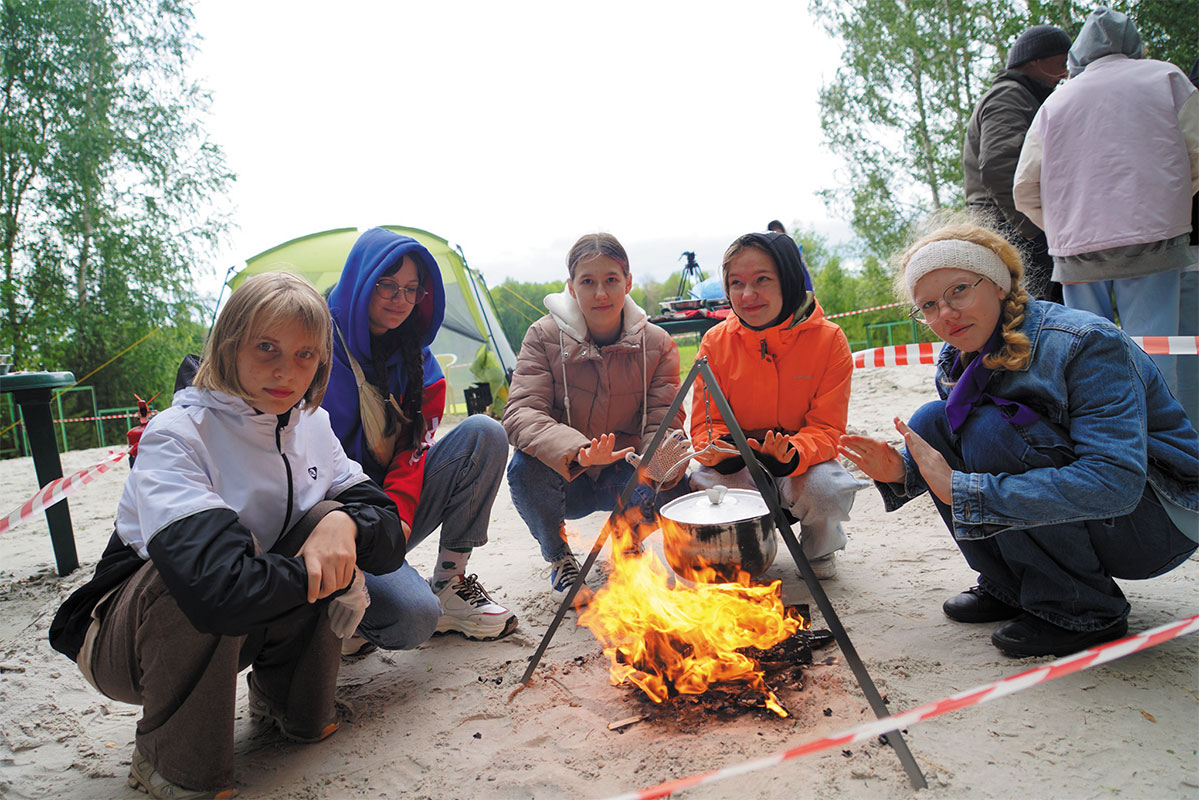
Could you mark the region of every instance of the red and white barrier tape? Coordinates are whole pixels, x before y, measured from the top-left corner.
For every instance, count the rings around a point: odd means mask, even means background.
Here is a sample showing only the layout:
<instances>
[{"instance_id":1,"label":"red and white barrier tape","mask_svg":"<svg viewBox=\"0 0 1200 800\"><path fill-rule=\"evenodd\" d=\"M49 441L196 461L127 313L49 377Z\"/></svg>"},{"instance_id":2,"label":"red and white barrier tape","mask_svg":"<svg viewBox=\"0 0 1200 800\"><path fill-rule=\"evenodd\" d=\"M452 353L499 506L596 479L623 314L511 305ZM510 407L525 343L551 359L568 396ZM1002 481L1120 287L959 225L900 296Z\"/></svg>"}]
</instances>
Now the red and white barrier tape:
<instances>
[{"instance_id":1,"label":"red and white barrier tape","mask_svg":"<svg viewBox=\"0 0 1200 800\"><path fill-rule=\"evenodd\" d=\"M0 521L0 534L4 533L72 494L80 487L89 483L127 455L129 449L118 452L112 452L100 462L70 475L54 480L42 488L39 492Z\"/></svg>"},{"instance_id":2,"label":"red and white barrier tape","mask_svg":"<svg viewBox=\"0 0 1200 800\"><path fill-rule=\"evenodd\" d=\"M938 700L889 717L865 723L839 734L819 739L773 755L725 768L670 781L645 789L620 795L609 800L648 800L667 796L678 791L763 769L801 756L877 737L947 713L993 700L1069 674L1120 658L1133 653L1197 631L1199 617L1194 616L1075 654L1006 678Z\"/></svg>"},{"instance_id":3,"label":"red and white barrier tape","mask_svg":"<svg viewBox=\"0 0 1200 800\"><path fill-rule=\"evenodd\" d=\"M100 420L121 419L135 417L139 416L138 412L127 412L129 413L106 415L92 417L70 418L52 420L53 424L82 422L87 422ZM159 413L155 411L150 414L151 417Z\"/></svg>"},{"instance_id":4,"label":"red and white barrier tape","mask_svg":"<svg viewBox=\"0 0 1200 800\"><path fill-rule=\"evenodd\" d=\"M908 305L906 302L895 302L846 312L842 312L826 315L824 319L833 319L855 315L879 310L883 310Z\"/></svg>"},{"instance_id":5,"label":"red and white barrier tape","mask_svg":"<svg viewBox=\"0 0 1200 800\"><path fill-rule=\"evenodd\" d=\"M936 363L937 354L941 347L941 343L922 342L917 344L899 345L862 350L853 354L855 368L915 365L932 365ZM1200 337L1190 336L1148 336L1129 338L1149 355L1197 355L1200 351Z\"/></svg>"}]
</instances>

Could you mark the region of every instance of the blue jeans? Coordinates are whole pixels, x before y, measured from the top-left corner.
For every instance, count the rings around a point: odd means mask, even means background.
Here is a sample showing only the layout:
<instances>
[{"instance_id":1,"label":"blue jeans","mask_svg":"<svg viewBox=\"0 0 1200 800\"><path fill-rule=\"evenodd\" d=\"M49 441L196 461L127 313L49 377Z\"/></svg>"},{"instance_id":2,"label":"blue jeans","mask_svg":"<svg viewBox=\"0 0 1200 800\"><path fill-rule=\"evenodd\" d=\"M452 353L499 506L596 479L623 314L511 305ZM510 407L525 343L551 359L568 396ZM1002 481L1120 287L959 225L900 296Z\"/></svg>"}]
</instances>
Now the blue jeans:
<instances>
[{"instance_id":1,"label":"blue jeans","mask_svg":"<svg viewBox=\"0 0 1200 800\"><path fill-rule=\"evenodd\" d=\"M426 453L424 475L408 545L410 551L441 525L440 546L448 548L471 548L486 545L488 524L508 453L507 437L499 422L483 415L472 415L451 430ZM413 649L433 635L441 612L440 603L425 579L407 562L400 569L385 575L364 575L371 600L358 630L359 635L383 649Z\"/></svg>"},{"instance_id":2,"label":"blue jeans","mask_svg":"<svg viewBox=\"0 0 1200 800\"><path fill-rule=\"evenodd\" d=\"M1063 285L1065 306L1090 312L1114 322L1119 319L1121 328L1130 336L1137 337L1154 335L1165 336L1176 335L1179 328L1181 273L1178 269L1135 278ZM1169 355L1150 356L1177 400L1180 396L1177 365L1178 357Z\"/></svg>"},{"instance_id":3,"label":"blue jeans","mask_svg":"<svg viewBox=\"0 0 1200 800\"><path fill-rule=\"evenodd\" d=\"M1200 428L1200 388L1198 384L1198 365L1200 361L1196 355L1174 357L1176 362L1179 389L1176 396L1195 428ZM1181 272L1179 336L1196 336L1200 331L1198 324L1198 309L1200 309L1200 294L1198 287L1200 272L1193 270Z\"/></svg>"},{"instance_id":4,"label":"blue jeans","mask_svg":"<svg viewBox=\"0 0 1200 800\"><path fill-rule=\"evenodd\" d=\"M585 517L597 511L611 511L616 507L623 489L635 473L635 468L622 459L606 467L594 478L584 473L569 481L538 459L516 449L508 466L508 482L514 506L538 542L544 560L551 564L571 552L565 536L564 520ZM674 487L660 491L656 499L653 485L638 484L631 498L631 506L641 508L643 523L654 524L656 509L691 490L685 476Z\"/></svg>"},{"instance_id":5,"label":"blue jeans","mask_svg":"<svg viewBox=\"0 0 1200 800\"><path fill-rule=\"evenodd\" d=\"M979 572L981 588L1001 600L1060 627L1080 631L1100 630L1127 616L1130 607L1113 578L1146 579L1165 573L1187 559L1197 547L1172 524L1152 488L1146 483L1140 503L1133 512L1123 517L1006 530L984 539L954 539L970 566ZM953 470L970 473L999 474L1023 473L1036 468L1054 470L1074 460L1073 444L1065 429L1041 419L1028 426L1013 426L996 406L985 405L975 410L956 435L950 432L942 400L923 405L908 422L910 427L942 454ZM930 494L950 531L954 532L951 508Z\"/></svg>"}]
</instances>

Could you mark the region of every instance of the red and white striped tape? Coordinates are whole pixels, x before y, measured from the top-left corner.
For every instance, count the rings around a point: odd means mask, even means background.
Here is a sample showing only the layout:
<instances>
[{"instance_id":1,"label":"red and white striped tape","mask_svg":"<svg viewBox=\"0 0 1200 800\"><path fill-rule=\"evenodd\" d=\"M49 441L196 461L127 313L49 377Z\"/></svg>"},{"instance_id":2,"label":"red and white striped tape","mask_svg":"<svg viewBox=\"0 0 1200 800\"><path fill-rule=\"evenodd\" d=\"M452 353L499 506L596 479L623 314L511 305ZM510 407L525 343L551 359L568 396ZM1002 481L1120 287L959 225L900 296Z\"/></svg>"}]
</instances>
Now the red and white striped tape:
<instances>
[{"instance_id":1,"label":"red and white striped tape","mask_svg":"<svg viewBox=\"0 0 1200 800\"><path fill-rule=\"evenodd\" d=\"M129 449L118 452L112 452L100 462L70 475L52 481L31 498L12 512L5 518L0 520L0 535L29 519L45 509L64 499L81 487L91 482L101 474L109 470L112 465L128 455Z\"/></svg>"},{"instance_id":2,"label":"red and white striped tape","mask_svg":"<svg viewBox=\"0 0 1200 800\"><path fill-rule=\"evenodd\" d=\"M916 344L889 346L860 351L853 354L855 368L860 369L873 367L917 365L922 364L931 365L936 363L936 358L935 343L923 342ZM936 346L940 350L940 342Z\"/></svg>"},{"instance_id":3,"label":"red and white striped tape","mask_svg":"<svg viewBox=\"0 0 1200 800\"><path fill-rule=\"evenodd\" d=\"M824 319L832 319L844 317L880 310L888 309L908 305L906 302L893 302L895 303L884 304L856 310L826 315Z\"/></svg>"},{"instance_id":4,"label":"red and white striped tape","mask_svg":"<svg viewBox=\"0 0 1200 800\"><path fill-rule=\"evenodd\" d=\"M862 350L853 354L855 368L861 369L875 367L917 365L932 365L936 363L937 353L941 347L941 343L922 342L917 344L899 345ZM1200 351L1200 337L1190 336L1148 336L1129 338L1149 355L1197 355Z\"/></svg>"},{"instance_id":5,"label":"red and white striped tape","mask_svg":"<svg viewBox=\"0 0 1200 800\"><path fill-rule=\"evenodd\" d=\"M802 756L877 737L950 712L1000 698L1048 681L1117 659L1133 653L1197 631L1199 617L1193 616L1142 633L1084 651L1000 680L938 700L889 717L865 723L833 736L825 737L773 755L725 768L670 781L645 789L616 796L609 800L648 800L667 796L675 792L756 771Z\"/></svg>"},{"instance_id":6,"label":"red and white striped tape","mask_svg":"<svg viewBox=\"0 0 1200 800\"><path fill-rule=\"evenodd\" d=\"M139 416L138 412L127 412L127 413L77 418L66 418L51 421L55 424L81 422L87 422L100 420L121 419L135 417ZM159 412L153 411L150 414L151 418Z\"/></svg>"}]
</instances>

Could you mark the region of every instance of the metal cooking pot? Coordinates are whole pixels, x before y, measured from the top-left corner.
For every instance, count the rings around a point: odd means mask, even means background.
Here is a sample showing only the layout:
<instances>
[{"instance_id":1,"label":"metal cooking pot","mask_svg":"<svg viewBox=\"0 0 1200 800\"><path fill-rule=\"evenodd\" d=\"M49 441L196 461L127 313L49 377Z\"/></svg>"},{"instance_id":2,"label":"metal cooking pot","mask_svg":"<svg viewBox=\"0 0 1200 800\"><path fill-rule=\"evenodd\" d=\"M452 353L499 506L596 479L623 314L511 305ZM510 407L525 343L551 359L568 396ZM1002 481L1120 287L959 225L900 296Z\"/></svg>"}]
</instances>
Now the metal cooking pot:
<instances>
[{"instance_id":1,"label":"metal cooking pot","mask_svg":"<svg viewBox=\"0 0 1200 800\"><path fill-rule=\"evenodd\" d=\"M773 563L777 550L777 541L769 507L758 492L745 489L728 489L722 485L702 491L690 493L663 506L660 513L666 559L676 573L689 580L702 580L698 570L705 567L715 570L717 581L734 582L740 570L755 578L761 574Z\"/></svg>"}]
</instances>

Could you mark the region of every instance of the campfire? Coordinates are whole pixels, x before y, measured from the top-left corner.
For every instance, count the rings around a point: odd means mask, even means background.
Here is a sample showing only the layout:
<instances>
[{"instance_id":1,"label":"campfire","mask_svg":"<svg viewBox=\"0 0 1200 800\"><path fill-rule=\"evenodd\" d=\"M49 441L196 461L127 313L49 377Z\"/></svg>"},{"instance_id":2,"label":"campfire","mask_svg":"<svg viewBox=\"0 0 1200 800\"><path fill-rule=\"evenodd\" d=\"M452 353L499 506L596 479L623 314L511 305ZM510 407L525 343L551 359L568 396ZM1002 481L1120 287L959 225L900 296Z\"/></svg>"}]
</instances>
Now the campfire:
<instances>
[{"instance_id":1,"label":"campfire","mask_svg":"<svg viewBox=\"0 0 1200 800\"><path fill-rule=\"evenodd\" d=\"M783 607L779 580L763 586L751 585L750 575L741 571L736 582L719 582L714 570L701 570L697 582L679 580L650 552L638 555L625 524L610 522L613 547L612 571L604 587L594 593L578 621L594 633L610 661L610 678L615 685L633 684L656 704L680 695L702 695L712 687L741 686L758 698L756 704L784 717L789 715L765 680L763 661L773 658L762 652L770 650L777 658L780 651L796 651L785 644L810 625L797 611Z\"/></svg>"}]
</instances>

